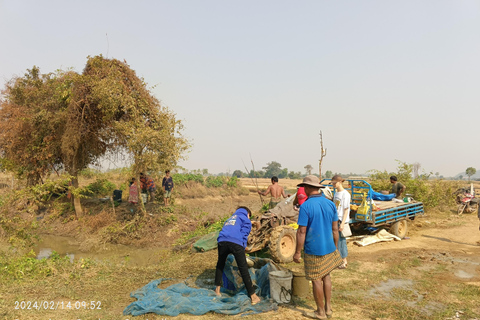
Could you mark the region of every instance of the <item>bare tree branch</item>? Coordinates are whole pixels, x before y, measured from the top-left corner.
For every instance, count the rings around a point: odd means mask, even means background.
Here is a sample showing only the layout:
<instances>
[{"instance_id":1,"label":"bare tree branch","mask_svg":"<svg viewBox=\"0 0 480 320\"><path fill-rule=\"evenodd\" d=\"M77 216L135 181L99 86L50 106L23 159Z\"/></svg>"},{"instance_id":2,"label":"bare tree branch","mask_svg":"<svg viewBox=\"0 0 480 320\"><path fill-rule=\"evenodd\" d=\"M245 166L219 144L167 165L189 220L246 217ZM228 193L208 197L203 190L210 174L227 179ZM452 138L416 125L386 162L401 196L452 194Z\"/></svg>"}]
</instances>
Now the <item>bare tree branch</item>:
<instances>
[{"instance_id":1,"label":"bare tree branch","mask_svg":"<svg viewBox=\"0 0 480 320\"><path fill-rule=\"evenodd\" d=\"M327 154L327 150L324 148L323 143L323 138L322 131L320 131L320 135L321 153L321 157L319 161L319 177L321 181L322 175L322 165L323 159Z\"/></svg>"}]
</instances>

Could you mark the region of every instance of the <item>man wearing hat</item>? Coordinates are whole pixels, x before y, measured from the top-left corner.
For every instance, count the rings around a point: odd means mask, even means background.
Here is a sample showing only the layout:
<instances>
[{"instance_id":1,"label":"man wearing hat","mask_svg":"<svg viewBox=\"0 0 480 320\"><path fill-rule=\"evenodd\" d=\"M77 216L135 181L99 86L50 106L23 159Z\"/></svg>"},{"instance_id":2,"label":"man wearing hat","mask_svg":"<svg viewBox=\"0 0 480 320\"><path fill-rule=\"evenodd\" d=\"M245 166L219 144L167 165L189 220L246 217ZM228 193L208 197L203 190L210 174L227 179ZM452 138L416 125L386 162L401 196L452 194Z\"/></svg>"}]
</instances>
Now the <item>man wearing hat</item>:
<instances>
[{"instance_id":1,"label":"man wearing hat","mask_svg":"<svg viewBox=\"0 0 480 320\"><path fill-rule=\"evenodd\" d=\"M324 187L316 176L310 175L305 177L298 187L304 187L308 198L302 205L300 209L298 220L297 240L296 251L293 259L296 263L300 263L302 249L304 249L304 260L305 272L307 280L311 280L313 285L313 293L317 308L315 312L303 314L309 317L323 319L332 317L331 297L332 285L330 276L330 272L340 266L343 262L339 252L337 249L339 236L338 231L338 217L336 208L333 202L321 196L319 189Z\"/></svg>"}]
</instances>

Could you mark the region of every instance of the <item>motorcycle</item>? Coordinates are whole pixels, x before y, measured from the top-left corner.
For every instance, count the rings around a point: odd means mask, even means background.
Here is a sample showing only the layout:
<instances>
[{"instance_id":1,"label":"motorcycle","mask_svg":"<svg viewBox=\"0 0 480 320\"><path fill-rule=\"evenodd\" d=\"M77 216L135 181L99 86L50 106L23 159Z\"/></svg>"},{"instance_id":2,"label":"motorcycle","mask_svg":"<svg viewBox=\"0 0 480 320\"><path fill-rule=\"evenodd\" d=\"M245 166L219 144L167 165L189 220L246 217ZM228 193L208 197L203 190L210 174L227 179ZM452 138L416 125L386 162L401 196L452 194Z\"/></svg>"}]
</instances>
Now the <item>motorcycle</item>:
<instances>
[{"instance_id":1,"label":"motorcycle","mask_svg":"<svg viewBox=\"0 0 480 320\"><path fill-rule=\"evenodd\" d=\"M456 195L456 202L458 206L457 210L457 214L462 214L463 212L468 213L472 213L477 211L480 203L480 199L475 197L475 189L473 188L473 184L471 184L470 187L461 188L457 190L454 194Z\"/></svg>"}]
</instances>

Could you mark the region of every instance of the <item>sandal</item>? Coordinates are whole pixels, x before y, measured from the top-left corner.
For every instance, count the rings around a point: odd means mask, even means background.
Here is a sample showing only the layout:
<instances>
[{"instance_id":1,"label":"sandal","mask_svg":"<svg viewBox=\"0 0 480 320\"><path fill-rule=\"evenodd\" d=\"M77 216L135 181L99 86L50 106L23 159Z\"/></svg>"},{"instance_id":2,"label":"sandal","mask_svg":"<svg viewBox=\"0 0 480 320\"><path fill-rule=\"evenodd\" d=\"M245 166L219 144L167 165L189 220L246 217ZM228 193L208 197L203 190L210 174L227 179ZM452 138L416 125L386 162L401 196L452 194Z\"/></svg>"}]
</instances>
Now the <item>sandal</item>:
<instances>
[{"instance_id":1,"label":"sandal","mask_svg":"<svg viewBox=\"0 0 480 320\"><path fill-rule=\"evenodd\" d=\"M331 318L333 314L333 312L331 309L330 312L325 311L327 312L325 312L327 317L327 318Z\"/></svg>"},{"instance_id":2,"label":"sandal","mask_svg":"<svg viewBox=\"0 0 480 320\"><path fill-rule=\"evenodd\" d=\"M311 312L307 311L304 311L303 314L304 316L314 319L327 319L328 317L326 316L322 317L315 311Z\"/></svg>"},{"instance_id":3,"label":"sandal","mask_svg":"<svg viewBox=\"0 0 480 320\"><path fill-rule=\"evenodd\" d=\"M344 264L341 265L336 268L341 269L345 269L348 267Z\"/></svg>"}]
</instances>

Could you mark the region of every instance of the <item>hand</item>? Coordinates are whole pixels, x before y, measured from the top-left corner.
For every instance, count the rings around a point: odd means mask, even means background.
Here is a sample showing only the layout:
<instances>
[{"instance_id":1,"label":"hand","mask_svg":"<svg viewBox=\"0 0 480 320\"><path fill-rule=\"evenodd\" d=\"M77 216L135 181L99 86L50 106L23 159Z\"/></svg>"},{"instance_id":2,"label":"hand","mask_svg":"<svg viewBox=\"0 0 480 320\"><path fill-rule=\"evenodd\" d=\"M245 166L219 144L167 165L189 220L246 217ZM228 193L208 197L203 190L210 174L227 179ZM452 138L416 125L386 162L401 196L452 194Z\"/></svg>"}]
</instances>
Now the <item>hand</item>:
<instances>
[{"instance_id":1,"label":"hand","mask_svg":"<svg viewBox=\"0 0 480 320\"><path fill-rule=\"evenodd\" d=\"M344 227L344 224L342 224L340 225L338 230L340 231L338 232L343 231Z\"/></svg>"},{"instance_id":2,"label":"hand","mask_svg":"<svg viewBox=\"0 0 480 320\"><path fill-rule=\"evenodd\" d=\"M298 253L296 252L293 257L293 261L296 263L300 263L301 258L301 254L299 251Z\"/></svg>"}]
</instances>

